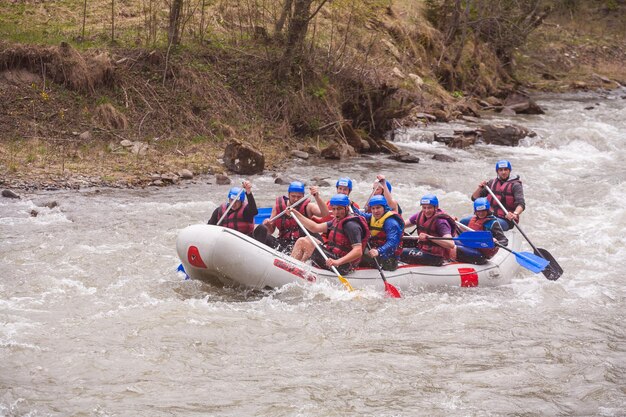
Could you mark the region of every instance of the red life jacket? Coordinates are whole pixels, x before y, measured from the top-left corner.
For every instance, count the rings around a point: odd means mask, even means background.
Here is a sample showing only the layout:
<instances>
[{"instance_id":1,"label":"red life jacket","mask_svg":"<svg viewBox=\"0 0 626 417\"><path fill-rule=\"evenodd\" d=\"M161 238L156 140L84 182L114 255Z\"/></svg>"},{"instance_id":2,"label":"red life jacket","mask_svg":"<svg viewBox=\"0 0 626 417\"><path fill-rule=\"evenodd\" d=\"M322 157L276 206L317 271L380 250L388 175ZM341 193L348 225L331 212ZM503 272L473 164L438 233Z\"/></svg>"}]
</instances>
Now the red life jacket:
<instances>
[{"instance_id":1,"label":"red life jacket","mask_svg":"<svg viewBox=\"0 0 626 417\"><path fill-rule=\"evenodd\" d=\"M483 231L481 230L490 231L491 228L496 220L495 216L491 215L486 216L485 218L481 219L475 215L469 220L468 227L476 231ZM499 248L496 246L493 248L478 248L478 251L482 253L488 259L492 258L498 251Z\"/></svg>"},{"instance_id":2,"label":"red life jacket","mask_svg":"<svg viewBox=\"0 0 626 417\"><path fill-rule=\"evenodd\" d=\"M344 231L344 226L347 221L354 221L358 222L363 232L363 237L361 245L364 252L370 235L365 219L360 216L350 214L340 221L335 218L328 230L328 240L325 245L329 250L339 258L344 256L352 250L352 245ZM360 257L349 264L354 268L361 262L361 257Z\"/></svg>"},{"instance_id":3,"label":"red life jacket","mask_svg":"<svg viewBox=\"0 0 626 417\"><path fill-rule=\"evenodd\" d=\"M441 237L437 231L436 224L438 219L445 219L450 225L452 236L455 236L456 226L455 221L446 213L437 207L435 214L427 220L422 211L417 215L416 224L418 227L418 233L425 233L432 236ZM426 240L425 242L419 241L417 247L424 252L441 257L448 257L450 251L438 245L433 241Z\"/></svg>"},{"instance_id":4,"label":"red life jacket","mask_svg":"<svg viewBox=\"0 0 626 417\"><path fill-rule=\"evenodd\" d=\"M404 221L398 213L394 211L386 211L381 219L385 219L381 225L380 221L376 221L373 215L370 219L369 226L368 224L371 233L371 237L369 243L372 248L377 248L382 246L386 243L387 239L386 234L384 228L384 223L390 218L394 218L398 221L404 231ZM402 239L400 243L393 254L397 257L401 256L402 251Z\"/></svg>"},{"instance_id":5,"label":"red life jacket","mask_svg":"<svg viewBox=\"0 0 626 417\"><path fill-rule=\"evenodd\" d=\"M252 235L254 228L254 221L246 221L244 218L243 213L248 203L243 203L238 210L231 210L228 214L224 219L220 225L221 226L235 230L247 235ZM224 203L220 207L218 211L218 220L228 208L228 204Z\"/></svg>"},{"instance_id":6,"label":"red life jacket","mask_svg":"<svg viewBox=\"0 0 626 417\"><path fill-rule=\"evenodd\" d=\"M521 184L520 179L513 179L506 181L501 181L498 177L489 182L489 187L498 198L504 207L510 212L514 211L516 207L513 191L513 185L517 183ZM488 193L487 198L491 206L494 211L494 215L501 218L505 218L505 213L491 195Z\"/></svg>"},{"instance_id":7,"label":"red life jacket","mask_svg":"<svg viewBox=\"0 0 626 417\"><path fill-rule=\"evenodd\" d=\"M278 239L284 239L295 240L304 235L298 224L293 218L288 216L285 214L275 221L275 225L279 232ZM288 205L288 198L284 196L277 197L275 205L276 213L280 213L286 209ZM306 199L297 206L296 210L303 214L306 218L307 216L306 209L311 199Z\"/></svg>"}]
</instances>

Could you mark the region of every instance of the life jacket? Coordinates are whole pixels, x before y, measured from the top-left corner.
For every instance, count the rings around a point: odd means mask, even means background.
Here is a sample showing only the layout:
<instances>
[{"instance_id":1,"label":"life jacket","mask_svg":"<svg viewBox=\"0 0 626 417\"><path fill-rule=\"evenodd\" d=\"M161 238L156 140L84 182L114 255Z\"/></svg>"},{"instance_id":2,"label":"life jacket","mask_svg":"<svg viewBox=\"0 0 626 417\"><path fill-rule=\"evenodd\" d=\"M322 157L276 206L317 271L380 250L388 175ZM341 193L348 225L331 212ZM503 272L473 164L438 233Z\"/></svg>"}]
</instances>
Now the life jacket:
<instances>
[{"instance_id":1,"label":"life jacket","mask_svg":"<svg viewBox=\"0 0 626 417\"><path fill-rule=\"evenodd\" d=\"M402 228L401 234L404 229L404 221L400 215L396 212L389 210L377 221L372 214L371 219L370 217L369 228L371 233L370 244L371 248L377 248L383 246L387 240L386 234L384 228L384 224L387 219L393 217L398 221ZM394 252L395 257L400 257L402 251L402 239L400 239L400 243Z\"/></svg>"},{"instance_id":2,"label":"life jacket","mask_svg":"<svg viewBox=\"0 0 626 417\"><path fill-rule=\"evenodd\" d=\"M304 235L296 221L291 217L285 214L275 221L275 225L279 232L279 239L297 240L300 237ZM287 208L289 199L285 196L277 197L275 205L276 213L281 213ZM296 207L296 210L303 214L307 218L306 209L310 201L310 199L306 199Z\"/></svg>"},{"instance_id":3,"label":"life jacket","mask_svg":"<svg viewBox=\"0 0 626 417\"><path fill-rule=\"evenodd\" d=\"M514 211L516 207L513 191L513 185L517 183L522 184L518 177L505 181L501 181L498 177L489 182L489 187L498 198L504 207L510 212ZM505 218L505 213L502 209L489 193L487 197L496 217Z\"/></svg>"},{"instance_id":4,"label":"life jacket","mask_svg":"<svg viewBox=\"0 0 626 417\"><path fill-rule=\"evenodd\" d=\"M456 235L456 225L454 220L446 213L437 207L435 214L427 220L422 210L418 215L416 221L417 229L418 233L425 233L432 236L441 237L437 231L436 224L438 219L445 219L450 225L452 237ZM449 250L438 245L433 241L426 240L425 242L419 241L417 247L424 252L441 257L449 257Z\"/></svg>"},{"instance_id":5,"label":"life jacket","mask_svg":"<svg viewBox=\"0 0 626 417\"><path fill-rule=\"evenodd\" d=\"M343 257L352 250L352 245L344 231L345 222L354 221L358 222L363 232L363 238L361 244L364 253L370 234L367 223L363 217L356 215L350 214L338 222L336 217L328 230L328 239L325 245L330 251L338 257ZM358 258L350 263L353 268L357 267L361 260L361 257Z\"/></svg>"},{"instance_id":6,"label":"life jacket","mask_svg":"<svg viewBox=\"0 0 626 417\"><path fill-rule=\"evenodd\" d=\"M482 219L479 218L475 215L471 218L468 224L469 228L476 231L480 231L484 230L486 231L490 231L493 225L497 220L494 215L491 214ZM493 248L478 248L477 250L483 254L488 259L492 258L498 251L499 248L496 246Z\"/></svg>"},{"instance_id":7,"label":"life jacket","mask_svg":"<svg viewBox=\"0 0 626 417\"><path fill-rule=\"evenodd\" d=\"M252 235L254 228L254 222L245 220L243 214L244 210L248 204L244 202L238 210L231 210L224 219L220 225L221 226L235 230L247 235ZM228 204L224 203L220 207L217 214L218 214L218 220L228 208Z\"/></svg>"}]
</instances>

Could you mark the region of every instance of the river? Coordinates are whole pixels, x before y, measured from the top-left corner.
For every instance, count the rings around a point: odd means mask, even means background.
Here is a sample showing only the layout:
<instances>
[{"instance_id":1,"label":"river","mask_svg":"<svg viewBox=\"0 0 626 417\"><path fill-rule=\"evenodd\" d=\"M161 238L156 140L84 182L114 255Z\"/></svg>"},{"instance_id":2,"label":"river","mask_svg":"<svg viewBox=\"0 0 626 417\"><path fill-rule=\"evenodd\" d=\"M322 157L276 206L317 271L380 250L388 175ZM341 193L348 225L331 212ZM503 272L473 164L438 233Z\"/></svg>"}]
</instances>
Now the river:
<instances>
[{"instance_id":1,"label":"river","mask_svg":"<svg viewBox=\"0 0 626 417\"><path fill-rule=\"evenodd\" d=\"M606 94L584 93L536 97L546 115L488 119L521 124L539 133L513 148L479 144L466 150L451 150L429 139L434 131L448 132L465 124L437 124L396 134L397 145L423 158L418 165L401 164L379 155L344 162L296 163L281 174L293 178L328 177L331 183L341 174L355 179L354 200L365 201L376 172L386 174L405 213L415 213L420 195L436 192L443 208L458 216L471 213L469 195L481 179L493 178L496 159L508 158L524 183L528 209L522 216L523 229L535 245L549 250L566 272L557 282L522 270L510 285L493 288L413 288L394 300L375 293L356 297L339 286L324 284L288 286L274 291L252 292L183 279L175 270L179 263L175 251L176 232L190 224L205 222L226 195L229 186L215 186L210 176L177 186L139 190L92 189L22 194L22 200L0 199L0 416L626 416L626 277L626 167L626 90ZM268 206L284 189L269 174L251 177L259 206ZM446 164L429 157L443 151L460 161ZM327 199L335 191L332 186L320 189ZM52 200L60 205L51 209L39 206Z\"/></svg>"}]
</instances>

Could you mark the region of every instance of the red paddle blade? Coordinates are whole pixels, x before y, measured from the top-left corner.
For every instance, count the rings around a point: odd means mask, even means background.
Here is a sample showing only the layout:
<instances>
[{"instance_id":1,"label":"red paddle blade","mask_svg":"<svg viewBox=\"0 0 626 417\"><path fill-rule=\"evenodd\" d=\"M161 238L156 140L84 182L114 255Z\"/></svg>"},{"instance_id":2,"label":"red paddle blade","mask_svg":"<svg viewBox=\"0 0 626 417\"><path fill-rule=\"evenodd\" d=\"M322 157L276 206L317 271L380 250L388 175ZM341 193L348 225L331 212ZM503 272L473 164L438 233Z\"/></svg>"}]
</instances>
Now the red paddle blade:
<instances>
[{"instance_id":1,"label":"red paddle blade","mask_svg":"<svg viewBox=\"0 0 626 417\"><path fill-rule=\"evenodd\" d=\"M392 285L385 281L385 289L387 293L387 294L393 298L401 298L401 296L398 290Z\"/></svg>"}]
</instances>

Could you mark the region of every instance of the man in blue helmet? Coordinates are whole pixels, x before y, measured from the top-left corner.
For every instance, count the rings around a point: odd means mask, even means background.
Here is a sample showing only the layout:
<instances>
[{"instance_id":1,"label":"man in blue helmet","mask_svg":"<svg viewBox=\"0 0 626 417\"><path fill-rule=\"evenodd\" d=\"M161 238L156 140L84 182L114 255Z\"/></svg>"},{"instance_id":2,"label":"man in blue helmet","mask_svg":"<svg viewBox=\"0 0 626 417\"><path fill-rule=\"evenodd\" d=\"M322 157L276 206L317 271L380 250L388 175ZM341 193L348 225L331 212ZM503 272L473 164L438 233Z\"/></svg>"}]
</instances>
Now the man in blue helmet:
<instances>
[{"instance_id":1,"label":"man in blue helmet","mask_svg":"<svg viewBox=\"0 0 626 417\"><path fill-rule=\"evenodd\" d=\"M257 227L254 232L255 239L264 243L273 248L286 253L290 251L297 239L304 235L295 221L288 216L283 215L271 223L269 219L265 219L262 224ZM290 206L303 199L305 192L305 184L299 181L294 181L289 184L287 196L278 196L269 218L273 218ZM312 185L309 190L311 195L317 202L313 203L307 197L293 208L308 218L315 216L323 217L328 215L328 209L319 194L318 187ZM278 237L271 236L278 229Z\"/></svg>"},{"instance_id":2,"label":"man in blue helmet","mask_svg":"<svg viewBox=\"0 0 626 417\"><path fill-rule=\"evenodd\" d=\"M371 267L376 267L375 257L379 259L379 263L384 270L392 271L397 269L399 258L402 252L402 236L404 228L404 221L399 214L391 210L387 203L386 198L382 195L376 195L371 197L369 204L372 213L358 211L357 213L365 218L370 230L371 236L369 243L370 248L363 256L360 266Z\"/></svg>"},{"instance_id":3,"label":"man in blue helmet","mask_svg":"<svg viewBox=\"0 0 626 417\"><path fill-rule=\"evenodd\" d=\"M427 194L420 199L421 211L415 214L405 221L405 228L416 224L418 233L418 242L416 248L404 248L401 257L401 261L410 264L441 266L445 260L450 257L450 252L454 247L454 242L451 240L430 240L431 237L441 237L450 238L456 234L456 225L454 220L449 215L439 208L438 198L432 194Z\"/></svg>"},{"instance_id":4,"label":"man in blue helmet","mask_svg":"<svg viewBox=\"0 0 626 417\"><path fill-rule=\"evenodd\" d=\"M489 200L483 196L475 200L473 204L474 210L474 215L464 219L460 222L475 231L490 231L495 241L504 246L508 246L508 240L495 216L491 213ZM483 264L497 253L499 247L489 248L482 248L476 249L463 246L456 246L451 255L451 258L459 262L478 264Z\"/></svg>"},{"instance_id":5,"label":"man in blue helmet","mask_svg":"<svg viewBox=\"0 0 626 417\"><path fill-rule=\"evenodd\" d=\"M501 160L496 162L495 170L496 168L497 178L490 180L481 182L471 196L473 201L481 197L486 197L493 209L493 213L497 218L501 226L504 231L508 230L513 227L513 222L519 223L520 215L525 209L525 202L523 188L519 175L511 176L512 165L508 160ZM508 215L503 211L486 189L485 184L489 187L508 211Z\"/></svg>"},{"instance_id":6,"label":"man in blue helmet","mask_svg":"<svg viewBox=\"0 0 626 417\"><path fill-rule=\"evenodd\" d=\"M220 226L236 230L247 235L252 235L254 228L254 217L258 212L255 200L251 191L252 183L246 180L242 182L243 189L236 187L232 187L228 193L228 201L217 207L213 212L207 224L216 225L219 220L232 202L232 205L226 216L222 221ZM247 199L247 203L243 202Z\"/></svg>"},{"instance_id":7,"label":"man in blue helmet","mask_svg":"<svg viewBox=\"0 0 626 417\"><path fill-rule=\"evenodd\" d=\"M302 237L296 241L291 256L304 262L310 258L316 266L329 269L333 266L342 274L346 274L350 272L359 264L369 237L369 230L363 217L351 213L349 207L350 202L349 197L343 194L337 194L331 198L330 202L332 211L334 216L332 220L324 223L318 223L304 216L301 212L290 209L290 214L297 217L308 230L315 233L328 233L328 238L321 248L329 259L327 260L318 252L309 237Z\"/></svg>"},{"instance_id":8,"label":"man in blue helmet","mask_svg":"<svg viewBox=\"0 0 626 417\"><path fill-rule=\"evenodd\" d=\"M349 196L353 188L353 184L352 180L348 177L342 177L337 180L336 184L336 188L337 194L343 194ZM312 217L313 220L319 223L326 222L332 220L333 216L330 210L330 200L325 203L329 211L328 215L324 217ZM350 201L350 206L353 211L359 208L358 204L351 200Z\"/></svg>"}]
</instances>

